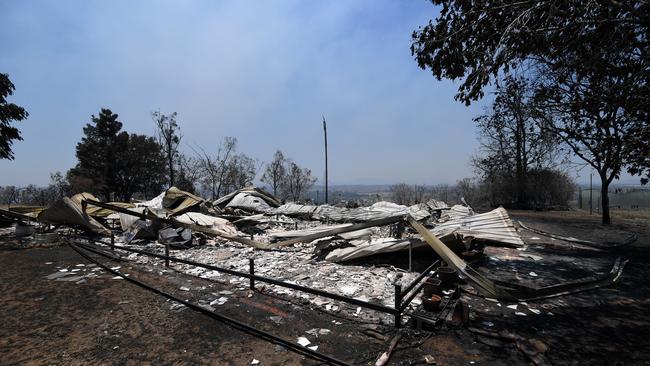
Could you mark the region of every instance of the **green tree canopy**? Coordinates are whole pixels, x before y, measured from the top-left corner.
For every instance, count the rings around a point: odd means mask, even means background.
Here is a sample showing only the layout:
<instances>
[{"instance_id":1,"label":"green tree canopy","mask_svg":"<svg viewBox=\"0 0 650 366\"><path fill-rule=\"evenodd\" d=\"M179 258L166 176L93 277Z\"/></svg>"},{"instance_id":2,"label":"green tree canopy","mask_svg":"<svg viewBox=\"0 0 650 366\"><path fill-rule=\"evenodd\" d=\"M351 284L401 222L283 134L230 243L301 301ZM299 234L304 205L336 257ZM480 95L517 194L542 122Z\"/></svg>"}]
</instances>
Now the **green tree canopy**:
<instances>
[{"instance_id":1,"label":"green tree canopy","mask_svg":"<svg viewBox=\"0 0 650 366\"><path fill-rule=\"evenodd\" d=\"M106 201L110 201L118 189L118 174L121 162L121 154L127 149L129 137L128 133L121 132L122 124L118 119L118 115L106 108L102 108L98 116L91 116L91 122L83 128L84 136L76 148L77 165L73 170L73 174L92 179L95 190L100 193Z\"/></svg>"},{"instance_id":2,"label":"green tree canopy","mask_svg":"<svg viewBox=\"0 0 650 366\"><path fill-rule=\"evenodd\" d=\"M77 145L77 166L70 171L69 178L71 182L79 182L79 187L91 180L91 190L101 195L106 202L116 199L127 201L136 193L140 192L147 195L156 194L161 190L165 179L165 158L161 147L154 138L142 135L132 134L122 131L122 123L118 120L118 116L109 109L102 108L98 117L92 116L92 122L86 125L83 130L85 135Z\"/></svg>"},{"instance_id":3,"label":"green tree canopy","mask_svg":"<svg viewBox=\"0 0 650 366\"><path fill-rule=\"evenodd\" d=\"M414 32L411 50L421 68L431 70L435 77L461 80L456 98L466 104L483 97L487 86L509 74L524 78L533 90L533 106L538 119L554 132L581 159L598 171L602 185L603 223L609 223L607 188L625 166L631 174L649 174L648 147L642 137L650 135L648 123L650 104L650 63L648 38L650 19L650 3L640 0L622 2L606 1L513 1L493 0L480 2L433 0L434 4L443 6L437 20Z\"/></svg>"},{"instance_id":4,"label":"green tree canopy","mask_svg":"<svg viewBox=\"0 0 650 366\"><path fill-rule=\"evenodd\" d=\"M14 156L12 149L13 140L23 140L19 130L10 124L14 121L22 121L28 117L28 112L22 107L7 101L7 97L12 95L15 89L14 85L7 74L0 73L0 159L6 159L13 160Z\"/></svg>"}]
</instances>

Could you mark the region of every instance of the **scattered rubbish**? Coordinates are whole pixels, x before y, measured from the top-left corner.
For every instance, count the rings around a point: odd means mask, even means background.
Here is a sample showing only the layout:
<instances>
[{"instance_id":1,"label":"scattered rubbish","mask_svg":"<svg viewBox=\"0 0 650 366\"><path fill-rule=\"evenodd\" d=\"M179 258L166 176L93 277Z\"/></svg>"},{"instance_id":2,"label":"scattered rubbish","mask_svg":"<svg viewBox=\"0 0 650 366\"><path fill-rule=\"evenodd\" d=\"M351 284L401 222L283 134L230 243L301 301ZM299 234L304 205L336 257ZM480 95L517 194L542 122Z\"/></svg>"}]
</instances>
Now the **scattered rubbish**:
<instances>
[{"instance_id":1,"label":"scattered rubbish","mask_svg":"<svg viewBox=\"0 0 650 366\"><path fill-rule=\"evenodd\" d=\"M380 356L375 363L375 366L382 366L387 364L397 344L401 338L402 337L401 333L400 333L393 338L390 343L387 351L381 354Z\"/></svg>"},{"instance_id":2,"label":"scattered rubbish","mask_svg":"<svg viewBox=\"0 0 650 366\"><path fill-rule=\"evenodd\" d=\"M428 365L432 365L436 364L435 358L431 355L426 355L422 358L424 359L424 363Z\"/></svg>"},{"instance_id":3,"label":"scattered rubbish","mask_svg":"<svg viewBox=\"0 0 650 366\"><path fill-rule=\"evenodd\" d=\"M209 303L212 306L217 305L221 305L225 304L228 300L228 298L226 297L221 297L219 298L214 300Z\"/></svg>"},{"instance_id":4,"label":"scattered rubbish","mask_svg":"<svg viewBox=\"0 0 650 366\"><path fill-rule=\"evenodd\" d=\"M231 299L257 296L258 292L297 299L295 305L306 304L361 323L392 321L422 308L431 312L440 312L439 321L451 326L468 325L470 306L462 293L482 295L486 301L481 307L490 310L497 310L488 303L501 307L501 301L518 316L542 313L525 302L564 295L608 285L618 280L627 261L617 258L610 272L601 276L602 271L582 279L545 287L532 287L531 283L559 283L548 278L555 254L539 255L541 248L551 242L534 235L525 239L537 241L527 246L518 231L519 227L538 233L522 224L516 227L503 207L484 213L476 213L466 204L449 207L446 203L434 200L410 206L405 206L383 201L358 205L305 205L291 202L285 204L266 191L252 187L237 190L212 202L172 187L150 201L135 203L102 203L94 196L84 193L63 199L38 214L37 222L79 228L92 233L103 245L114 244L115 255L123 255L122 249L135 249L141 252L126 255L127 260L156 269L155 274L171 273L159 271L164 261L141 253L163 253L162 243L175 247L173 270L228 285L230 289L212 293L213 298L199 301L201 307L212 310ZM86 283L91 265L71 264L44 277L54 281ZM544 348L539 342L501 333L497 342L511 341L536 364ZM428 251L426 258L439 258L441 266L421 275L412 270L413 249ZM394 253L409 254L408 270L394 262L385 263L379 254ZM396 312L379 313L359 306L361 301L393 310L396 300L409 300ZM547 233L538 235L594 247L603 247L594 242ZM391 339L389 348L376 361L377 365L386 365L401 335ZM314 328L305 332L310 338L331 335L331 329ZM363 333L385 343L390 338L374 329L365 329ZM270 321L278 325L291 321L291 316L269 316ZM211 264L228 270L196 268L189 261ZM283 287L278 281L322 291L306 294L295 286ZM297 343L314 350L319 349L305 337L299 337ZM231 274L229 270L256 274L249 287L249 278ZM186 308L182 303L171 303L170 310L180 311ZM178 290L187 292L200 286L187 283ZM484 327L495 328L495 323L477 320ZM426 355L426 364L435 364L434 356ZM374 261L362 263L358 260L372 256ZM406 292L397 297L395 291L401 287ZM331 299L322 293L329 292L338 296ZM260 276L277 280L264 283ZM348 304L341 296L357 300ZM510 269L513 276L499 276ZM1 211L2 217L15 215ZM480 336L494 340L493 334ZM579 260L574 258L572 265L580 265ZM486 273L495 267L497 274ZM332 319L333 326L343 324ZM250 364L261 363L256 358Z\"/></svg>"},{"instance_id":5,"label":"scattered rubbish","mask_svg":"<svg viewBox=\"0 0 650 366\"><path fill-rule=\"evenodd\" d=\"M256 365L260 363L260 361L256 359L253 359L251 363L251 365Z\"/></svg>"},{"instance_id":6,"label":"scattered rubbish","mask_svg":"<svg viewBox=\"0 0 650 366\"><path fill-rule=\"evenodd\" d=\"M304 337L299 337L297 341L297 343L304 347L312 343L306 338Z\"/></svg>"},{"instance_id":7,"label":"scattered rubbish","mask_svg":"<svg viewBox=\"0 0 650 366\"><path fill-rule=\"evenodd\" d=\"M534 260L535 261L539 261L543 259L543 257L527 253L523 253L519 255L522 257L526 257Z\"/></svg>"}]
</instances>

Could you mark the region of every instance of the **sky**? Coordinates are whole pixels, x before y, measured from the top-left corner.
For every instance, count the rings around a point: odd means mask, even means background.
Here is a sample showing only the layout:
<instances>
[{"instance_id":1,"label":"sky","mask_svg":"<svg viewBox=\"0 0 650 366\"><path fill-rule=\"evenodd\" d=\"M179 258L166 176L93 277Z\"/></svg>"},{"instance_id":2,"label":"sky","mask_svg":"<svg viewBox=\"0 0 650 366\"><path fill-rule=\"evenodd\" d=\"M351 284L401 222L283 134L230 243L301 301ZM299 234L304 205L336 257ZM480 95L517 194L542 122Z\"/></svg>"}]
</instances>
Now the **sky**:
<instances>
[{"instance_id":1,"label":"sky","mask_svg":"<svg viewBox=\"0 0 650 366\"><path fill-rule=\"evenodd\" d=\"M278 148L300 165L310 168L322 184L324 170L322 116L328 121L329 184L451 183L473 174L468 160L479 149L472 118L483 111L486 100L467 107L453 99L458 85L450 81L437 81L430 72L420 69L409 51L411 32L436 17L438 11L429 1L342 1L46 1L10 0L0 1L0 22L5 30L0 35L0 72L8 73L17 90L9 100L26 108L30 118L17 124L25 140L14 143L15 161L0 160L0 185L48 184L50 172L64 172L76 164L75 145L81 140L83 126L104 107L118 114L127 132L154 135L151 111L176 112L183 137L181 151L191 155L196 145L214 154L223 136L237 137L239 151L267 163Z\"/></svg>"}]
</instances>

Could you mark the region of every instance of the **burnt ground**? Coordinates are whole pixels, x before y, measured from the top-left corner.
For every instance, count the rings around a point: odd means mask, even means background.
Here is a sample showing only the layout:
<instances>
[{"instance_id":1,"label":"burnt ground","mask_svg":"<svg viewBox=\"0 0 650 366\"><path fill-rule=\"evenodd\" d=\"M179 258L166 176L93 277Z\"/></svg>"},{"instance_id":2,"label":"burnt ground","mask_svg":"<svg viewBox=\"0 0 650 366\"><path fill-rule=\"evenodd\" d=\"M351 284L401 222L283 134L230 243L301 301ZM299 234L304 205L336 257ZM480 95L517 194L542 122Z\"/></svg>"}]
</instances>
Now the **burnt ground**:
<instances>
[{"instance_id":1,"label":"burnt ground","mask_svg":"<svg viewBox=\"0 0 650 366\"><path fill-rule=\"evenodd\" d=\"M175 364L249 365L254 358L262 365L313 365L319 363L174 303L92 266L66 245L25 249L7 237L0 245L0 365ZM576 279L587 273L606 272L619 254L630 259L619 281L608 287L554 299L521 304L499 303L473 297L465 297L473 309L469 326L489 331L508 331L527 339L536 339L548 346L544 356L549 363L560 365L602 364L609 365L650 364L650 291L646 282L650 275L650 224L644 220L625 220L603 229L595 218L576 212L511 212L513 218L535 228L602 242L622 240L631 230L639 233L639 239L633 246L613 252L587 250L522 231L531 252L544 258L537 263L522 262L503 270L503 280L521 279L544 286L559 281L550 275L560 259L568 258L562 264L561 278ZM161 273L161 267L138 267L130 263L116 263L100 258L104 262L151 285L204 305L223 296L228 300L222 305L213 305L216 311L295 342L298 336L306 336L319 351L354 364L369 365L384 351L395 332L389 325L373 326L336 314L330 314L259 292L255 293L172 271ZM530 360L512 344L477 335L466 328L441 328L430 333L406 330L389 364L408 365L421 360L423 355L432 355L439 365L500 364L530 364ZM362 330L373 328L387 337L382 340L368 336ZM331 330L329 334L311 335L305 332L314 328ZM503 255L503 248L487 248L488 255ZM80 275L56 278L64 268ZM490 262L486 267L491 270L505 267ZM531 270L539 274L536 278L525 277ZM518 315L506 305L518 305Z\"/></svg>"}]
</instances>

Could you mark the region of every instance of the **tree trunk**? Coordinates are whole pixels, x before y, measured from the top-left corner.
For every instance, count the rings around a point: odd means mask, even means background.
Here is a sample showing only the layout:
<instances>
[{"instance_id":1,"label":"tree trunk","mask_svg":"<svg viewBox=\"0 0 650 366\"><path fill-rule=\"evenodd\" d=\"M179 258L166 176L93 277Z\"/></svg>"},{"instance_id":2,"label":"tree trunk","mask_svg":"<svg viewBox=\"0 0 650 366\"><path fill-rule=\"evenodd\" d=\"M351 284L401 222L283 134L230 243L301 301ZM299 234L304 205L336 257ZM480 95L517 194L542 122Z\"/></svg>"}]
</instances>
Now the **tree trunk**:
<instances>
[{"instance_id":1,"label":"tree trunk","mask_svg":"<svg viewBox=\"0 0 650 366\"><path fill-rule=\"evenodd\" d=\"M601 197L602 219L602 224L607 225L611 224L611 219L610 215L609 202L608 190L609 184L607 177L602 173L600 174L601 180Z\"/></svg>"},{"instance_id":2,"label":"tree trunk","mask_svg":"<svg viewBox=\"0 0 650 366\"><path fill-rule=\"evenodd\" d=\"M170 154L168 159L170 178L170 187L173 186L174 186L174 177L173 160L173 156L174 155Z\"/></svg>"},{"instance_id":3,"label":"tree trunk","mask_svg":"<svg viewBox=\"0 0 650 366\"><path fill-rule=\"evenodd\" d=\"M523 121L519 118L517 118L517 125L515 137L516 141L516 173L517 205L519 208L523 207L525 199L525 186L523 160L523 128Z\"/></svg>"}]
</instances>

